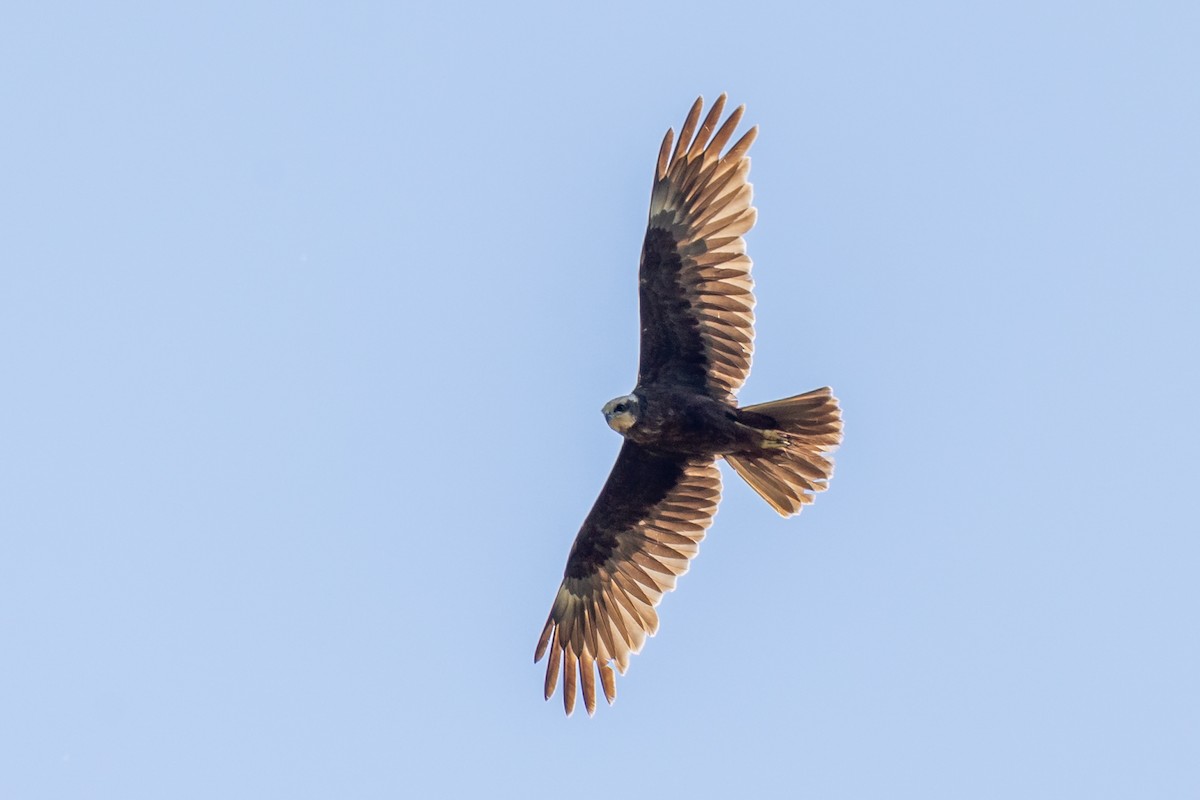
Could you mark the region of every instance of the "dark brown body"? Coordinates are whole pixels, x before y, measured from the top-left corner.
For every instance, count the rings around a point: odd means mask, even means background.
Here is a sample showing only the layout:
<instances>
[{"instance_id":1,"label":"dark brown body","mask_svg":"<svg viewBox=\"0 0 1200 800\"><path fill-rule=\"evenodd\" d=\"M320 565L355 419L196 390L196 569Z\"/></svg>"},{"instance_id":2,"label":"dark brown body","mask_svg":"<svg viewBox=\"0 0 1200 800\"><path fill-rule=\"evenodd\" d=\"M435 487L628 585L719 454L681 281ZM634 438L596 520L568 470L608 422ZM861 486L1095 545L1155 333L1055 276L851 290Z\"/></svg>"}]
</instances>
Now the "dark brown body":
<instances>
[{"instance_id":1,"label":"dark brown body","mask_svg":"<svg viewBox=\"0 0 1200 800\"><path fill-rule=\"evenodd\" d=\"M572 713L578 682L589 715L595 710L597 682L610 704L616 698L614 667L623 674L631 657L658 628L657 605L688 567L713 519L721 493L720 457L781 515L794 515L826 486L834 465L825 455L841 441L840 410L829 388L824 388L785 399L738 408L736 398L749 373L754 339L754 289L743 237L755 223L747 153L757 131L752 128L726 150L743 114L739 107L722 123L724 94L702 120L699 98L688 113L676 145L669 131L659 149L638 276L641 329L639 362L635 392L611 400L601 409L609 426L626 438L612 470L572 545L561 584L535 650L535 661L549 654L543 694L550 698L561 671L565 711Z\"/></svg>"},{"instance_id":2,"label":"dark brown body","mask_svg":"<svg viewBox=\"0 0 1200 800\"><path fill-rule=\"evenodd\" d=\"M763 415L744 412L711 397L686 388L652 386L646 387L639 386L633 393L639 400L637 421L624 435L628 439L656 452L697 456L714 456L735 453L757 453L761 451L763 435L757 428L771 428L773 420Z\"/></svg>"}]
</instances>

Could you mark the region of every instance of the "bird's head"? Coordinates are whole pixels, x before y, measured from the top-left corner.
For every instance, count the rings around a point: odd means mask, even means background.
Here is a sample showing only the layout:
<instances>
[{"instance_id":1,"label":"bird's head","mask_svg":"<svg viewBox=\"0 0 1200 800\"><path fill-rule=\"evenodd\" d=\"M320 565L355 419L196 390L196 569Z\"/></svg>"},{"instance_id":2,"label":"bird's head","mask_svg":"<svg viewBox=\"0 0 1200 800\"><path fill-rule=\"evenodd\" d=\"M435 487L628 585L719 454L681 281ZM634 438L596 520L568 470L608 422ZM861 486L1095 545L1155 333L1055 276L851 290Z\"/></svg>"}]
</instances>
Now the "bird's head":
<instances>
[{"instance_id":1,"label":"bird's head","mask_svg":"<svg viewBox=\"0 0 1200 800\"><path fill-rule=\"evenodd\" d=\"M602 411L609 426L619 433L624 434L637 422L639 409L639 401L636 395L631 394L616 398L610 401L603 407Z\"/></svg>"}]
</instances>

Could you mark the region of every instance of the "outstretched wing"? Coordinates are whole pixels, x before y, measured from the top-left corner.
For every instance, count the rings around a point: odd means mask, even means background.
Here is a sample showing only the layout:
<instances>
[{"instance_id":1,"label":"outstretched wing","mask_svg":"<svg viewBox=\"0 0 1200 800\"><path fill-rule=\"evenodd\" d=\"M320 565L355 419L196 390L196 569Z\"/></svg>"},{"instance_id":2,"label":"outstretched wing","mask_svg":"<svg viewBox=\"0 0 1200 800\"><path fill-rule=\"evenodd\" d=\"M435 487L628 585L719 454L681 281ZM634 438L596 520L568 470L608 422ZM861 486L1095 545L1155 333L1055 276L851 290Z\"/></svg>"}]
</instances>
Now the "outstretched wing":
<instances>
[{"instance_id":1,"label":"outstretched wing","mask_svg":"<svg viewBox=\"0 0 1200 800\"><path fill-rule=\"evenodd\" d=\"M647 635L653 635L659 626L655 607L686 570L714 516L720 496L720 474L713 459L656 454L627 440L607 481L572 546L564 576L535 653L535 663L549 651L544 697L552 697L562 667L565 710L570 715L576 700L576 672L589 715L595 712L595 681L597 674L609 704L615 700L615 679L610 662L614 661L622 674L627 670L629 656L640 651Z\"/></svg>"},{"instance_id":2,"label":"outstretched wing","mask_svg":"<svg viewBox=\"0 0 1200 800\"><path fill-rule=\"evenodd\" d=\"M752 228L756 218L748 176L750 161L746 154L758 132L753 127L722 156L721 150L730 139L744 112L740 105L713 134L727 98L722 94L697 130L702 97L692 107L681 130L677 146L672 150L673 130L666 133L658 158L640 269L641 346L638 384L667 383L690 387L730 402L749 374L753 336L753 288L743 235Z\"/></svg>"}]
</instances>

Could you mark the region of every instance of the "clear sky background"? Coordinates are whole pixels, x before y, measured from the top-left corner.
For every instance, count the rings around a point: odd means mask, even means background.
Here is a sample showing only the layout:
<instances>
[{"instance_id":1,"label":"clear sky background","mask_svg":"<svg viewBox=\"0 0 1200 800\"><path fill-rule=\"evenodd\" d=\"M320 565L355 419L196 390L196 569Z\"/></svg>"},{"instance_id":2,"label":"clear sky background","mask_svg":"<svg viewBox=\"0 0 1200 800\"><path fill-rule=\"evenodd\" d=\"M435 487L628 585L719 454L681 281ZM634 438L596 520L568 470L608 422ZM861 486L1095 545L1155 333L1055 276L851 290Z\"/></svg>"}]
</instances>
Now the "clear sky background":
<instances>
[{"instance_id":1,"label":"clear sky background","mask_svg":"<svg viewBox=\"0 0 1200 800\"><path fill-rule=\"evenodd\" d=\"M1196 524L1200 316L1200 6L1190 3L613 4L587 9L560 4L35 4L5 14L0 50L0 798L528 797L1104 798L1200 796L1200 525ZM751 171L760 223L748 238L759 293L757 358L742 400L755 403L830 384L842 400L847 428L832 488L798 519L782 520L726 468L726 497L697 561L661 607L662 629L618 682L618 704L564 720L559 696L545 704L532 654L572 541L620 446L598 409L633 386L637 348L636 270L656 149L696 96L724 92L761 128Z\"/></svg>"}]
</instances>

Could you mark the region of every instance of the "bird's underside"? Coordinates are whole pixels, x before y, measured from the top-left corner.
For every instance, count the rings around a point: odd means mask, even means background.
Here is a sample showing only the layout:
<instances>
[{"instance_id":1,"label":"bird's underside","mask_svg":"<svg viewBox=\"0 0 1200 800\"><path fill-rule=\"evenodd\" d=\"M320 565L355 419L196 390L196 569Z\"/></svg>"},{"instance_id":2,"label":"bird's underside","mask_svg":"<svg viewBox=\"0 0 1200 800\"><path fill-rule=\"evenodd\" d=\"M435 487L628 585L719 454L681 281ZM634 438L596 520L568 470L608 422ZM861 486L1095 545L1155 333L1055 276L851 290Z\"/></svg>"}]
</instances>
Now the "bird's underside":
<instances>
[{"instance_id":1,"label":"bird's underside","mask_svg":"<svg viewBox=\"0 0 1200 800\"><path fill-rule=\"evenodd\" d=\"M842 424L837 402L828 387L771 403L739 408L735 396L748 375L752 353L754 296L743 236L754 224L747 152L758 131L753 127L722 154L744 112L740 106L717 128L726 101L723 94L701 123L702 99L693 104L674 148L671 130L664 139L657 163L639 275L641 342L638 383L631 395L612 400L603 410L610 425L626 438L615 465L572 546L562 582L536 649L535 662L549 653L544 696L552 696L561 670L565 710L571 714L580 687L588 714L595 713L597 677L607 701L615 701L614 663L620 673L658 627L657 604L686 570L714 516L722 489L716 459L722 456L779 514L795 514L827 485L833 469L827 454L840 443Z\"/></svg>"}]
</instances>

